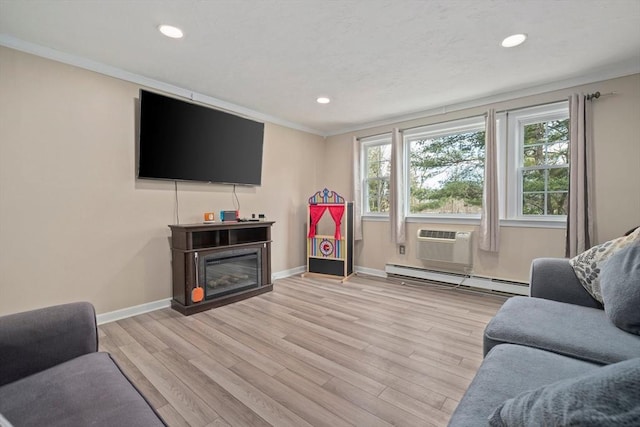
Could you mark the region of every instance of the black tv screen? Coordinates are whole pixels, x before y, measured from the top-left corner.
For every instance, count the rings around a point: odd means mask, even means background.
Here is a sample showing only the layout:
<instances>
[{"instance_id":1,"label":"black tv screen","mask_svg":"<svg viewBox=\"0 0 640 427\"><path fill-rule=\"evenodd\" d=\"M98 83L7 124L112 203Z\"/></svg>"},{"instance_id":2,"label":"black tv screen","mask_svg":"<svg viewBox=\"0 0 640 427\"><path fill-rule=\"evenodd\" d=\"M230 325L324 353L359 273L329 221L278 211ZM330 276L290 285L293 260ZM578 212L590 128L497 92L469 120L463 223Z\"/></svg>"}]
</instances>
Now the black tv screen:
<instances>
[{"instance_id":1,"label":"black tv screen","mask_svg":"<svg viewBox=\"0 0 640 427\"><path fill-rule=\"evenodd\" d=\"M150 92L141 89L140 94L140 120L138 178L195 181L249 185L261 185L264 124L224 112Z\"/></svg>"}]
</instances>

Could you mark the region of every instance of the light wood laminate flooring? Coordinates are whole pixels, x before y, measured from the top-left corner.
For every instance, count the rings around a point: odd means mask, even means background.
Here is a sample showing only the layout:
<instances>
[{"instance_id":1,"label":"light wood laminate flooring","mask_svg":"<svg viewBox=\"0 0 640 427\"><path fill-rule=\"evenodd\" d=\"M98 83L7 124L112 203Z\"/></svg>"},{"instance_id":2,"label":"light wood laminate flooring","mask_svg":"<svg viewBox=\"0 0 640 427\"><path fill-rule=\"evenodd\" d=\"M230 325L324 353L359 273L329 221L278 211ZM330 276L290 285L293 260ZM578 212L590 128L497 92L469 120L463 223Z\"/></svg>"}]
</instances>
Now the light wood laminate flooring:
<instances>
[{"instance_id":1,"label":"light wood laminate flooring","mask_svg":"<svg viewBox=\"0 0 640 427\"><path fill-rule=\"evenodd\" d=\"M275 281L273 292L190 316L184 316L170 309L164 309L99 326L100 349L111 353L124 371L171 426L408 426L445 426L482 360L482 332L487 323L505 301L505 297L420 285L406 285L383 279L357 276L342 284L333 279L292 277Z\"/></svg>"}]
</instances>

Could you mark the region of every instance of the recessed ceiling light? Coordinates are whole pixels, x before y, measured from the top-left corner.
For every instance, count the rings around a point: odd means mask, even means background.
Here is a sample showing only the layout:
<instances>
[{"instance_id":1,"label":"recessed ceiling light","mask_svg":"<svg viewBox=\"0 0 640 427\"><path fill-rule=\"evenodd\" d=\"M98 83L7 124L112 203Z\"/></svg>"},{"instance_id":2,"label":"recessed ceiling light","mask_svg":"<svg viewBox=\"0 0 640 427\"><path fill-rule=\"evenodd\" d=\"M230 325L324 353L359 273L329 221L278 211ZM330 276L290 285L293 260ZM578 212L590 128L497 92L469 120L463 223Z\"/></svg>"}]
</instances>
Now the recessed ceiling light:
<instances>
[{"instance_id":1,"label":"recessed ceiling light","mask_svg":"<svg viewBox=\"0 0 640 427\"><path fill-rule=\"evenodd\" d=\"M521 44L526 40L527 36L526 34L515 34L510 36L509 36L504 39L501 44L504 47L513 47L517 46Z\"/></svg>"},{"instance_id":2,"label":"recessed ceiling light","mask_svg":"<svg viewBox=\"0 0 640 427\"><path fill-rule=\"evenodd\" d=\"M158 28L161 33L168 37L177 39L183 37L183 33L182 30L176 27L169 25L160 25Z\"/></svg>"},{"instance_id":3,"label":"recessed ceiling light","mask_svg":"<svg viewBox=\"0 0 640 427\"><path fill-rule=\"evenodd\" d=\"M316 101L321 104L326 104L330 103L330 99L327 97L318 97Z\"/></svg>"}]
</instances>

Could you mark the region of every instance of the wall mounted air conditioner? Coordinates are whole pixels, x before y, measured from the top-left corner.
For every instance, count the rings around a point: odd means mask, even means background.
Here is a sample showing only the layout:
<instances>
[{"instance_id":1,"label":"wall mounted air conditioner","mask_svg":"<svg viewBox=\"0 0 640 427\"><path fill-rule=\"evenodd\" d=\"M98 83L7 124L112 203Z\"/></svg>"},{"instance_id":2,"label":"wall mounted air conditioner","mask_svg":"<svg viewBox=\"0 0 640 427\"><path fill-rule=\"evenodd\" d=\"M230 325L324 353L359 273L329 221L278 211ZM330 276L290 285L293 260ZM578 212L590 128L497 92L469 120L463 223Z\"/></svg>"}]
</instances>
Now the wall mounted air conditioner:
<instances>
[{"instance_id":1,"label":"wall mounted air conditioner","mask_svg":"<svg viewBox=\"0 0 640 427\"><path fill-rule=\"evenodd\" d=\"M419 229L417 233L417 258L423 261L428 265L438 266L443 267L449 270L458 271L470 272L473 266L472 249L472 239L473 233L470 231L451 231L441 230Z\"/></svg>"}]
</instances>

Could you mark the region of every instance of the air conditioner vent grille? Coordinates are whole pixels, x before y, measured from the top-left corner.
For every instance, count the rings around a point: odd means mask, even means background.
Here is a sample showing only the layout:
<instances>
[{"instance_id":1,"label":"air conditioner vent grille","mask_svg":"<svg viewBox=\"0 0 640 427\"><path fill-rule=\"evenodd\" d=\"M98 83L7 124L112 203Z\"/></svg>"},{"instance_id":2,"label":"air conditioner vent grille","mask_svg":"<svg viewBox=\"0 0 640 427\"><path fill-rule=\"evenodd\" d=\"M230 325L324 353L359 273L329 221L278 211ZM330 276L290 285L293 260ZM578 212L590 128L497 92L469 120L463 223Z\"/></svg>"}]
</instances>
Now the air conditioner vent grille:
<instances>
[{"instance_id":1,"label":"air conditioner vent grille","mask_svg":"<svg viewBox=\"0 0 640 427\"><path fill-rule=\"evenodd\" d=\"M456 231L431 230L425 229L421 229L419 232L419 237L426 238L434 238L443 239L456 240Z\"/></svg>"},{"instance_id":2,"label":"air conditioner vent grille","mask_svg":"<svg viewBox=\"0 0 640 427\"><path fill-rule=\"evenodd\" d=\"M417 235L417 252L416 257L424 262L424 267L439 267L439 263L447 263L447 269L465 272L471 271L473 263L472 258L472 231L439 230L419 229Z\"/></svg>"}]
</instances>

